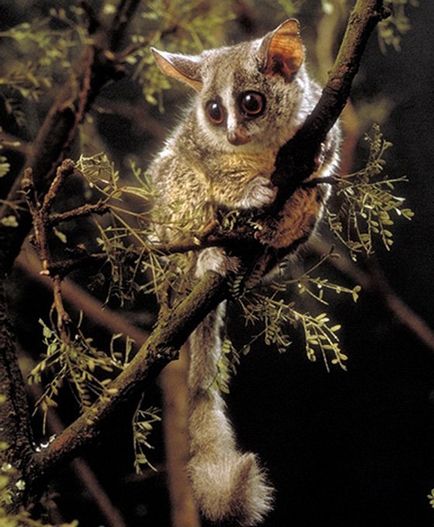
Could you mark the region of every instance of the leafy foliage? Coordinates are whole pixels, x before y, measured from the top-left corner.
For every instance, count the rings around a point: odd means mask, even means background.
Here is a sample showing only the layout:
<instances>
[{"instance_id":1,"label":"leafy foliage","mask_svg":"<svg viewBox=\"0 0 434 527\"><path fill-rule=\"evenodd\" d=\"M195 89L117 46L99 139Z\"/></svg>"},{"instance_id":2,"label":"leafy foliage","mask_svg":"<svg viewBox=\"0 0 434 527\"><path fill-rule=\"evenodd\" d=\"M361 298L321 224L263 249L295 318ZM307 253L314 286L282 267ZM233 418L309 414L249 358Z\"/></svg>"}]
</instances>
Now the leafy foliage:
<instances>
[{"instance_id":1,"label":"leafy foliage","mask_svg":"<svg viewBox=\"0 0 434 527\"><path fill-rule=\"evenodd\" d=\"M392 15L380 23L378 27L379 40L380 46L384 53L388 45L392 47L397 51L400 51L401 43L401 37L411 30L411 23L407 11L407 7L417 7L419 4L419 0L388 0L386 3L392 11Z\"/></svg>"},{"instance_id":2,"label":"leafy foliage","mask_svg":"<svg viewBox=\"0 0 434 527\"><path fill-rule=\"evenodd\" d=\"M278 3L283 12L288 16L291 17L295 16L299 11L305 1L306 0L278 0Z\"/></svg>"},{"instance_id":3,"label":"leafy foliage","mask_svg":"<svg viewBox=\"0 0 434 527\"><path fill-rule=\"evenodd\" d=\"M158 213L144 206L140 206L141 213L124 212L138 220L135 224L122 219L120 206L111 204L111 200L117 201L132 195L146 203L154 197L154 193L145 175L136 167L132 167L140 187L122 186L119 182L119 175L105 155L91 158L81 158L78 165L88 183L101 192L112 210L113 219L117 222L117 226L100 227L100 245L106 253L111 266L113 281L119 285L123 281L119 278L128 269L124 258L120 261L117 255L135 254L137 259L132 258L135 278L140 271L150 272L151 279L142 288L145 292L155 294L164 304L165 292L169 290L176 294L184 294L190 287L188 278L191 261L188 255L179 254L165 255L159 253L158 244L152 243L153 231L149 224L152 218L158 217ZM234 278L231 289L242 307L242 311L248 323L259 322L263 324L263 331L252 340L262 338L266 345L274 345L282 353L291 344L287 326L303 328L306 344L306 352L310 361L322 356L328 369L330 362L344 367L345 355L340 351L337 332L340 326L331 323L326 313L313 315L297 310L294 302L288 302L279 297L291 286L300 295L306 294L326 305L325 291L350 294L355 302L361 289L357 286L351 289L333 283L326 279L311 274L330 254L308 272L297 278L272 282L271 291L253 291L243 294L241 290L242 276ZM230 375L235 371L241 353L247 353L251 343L239 352L228 338L224 340L215 383L222 391L227 392ZM238 219L232 212L222 217L222 222L227 229L235 229ZM187 221L185 225L177 225L180 233L191 233L191 227ZM169 216L166 209L163 216Z\"/></svg>"},{"instance_id":4,"label":"leafy foliage","mask_svg":"<svg viewBox=\"0 0 434 527\"><path fill-rule=\"evenodd\" d=\"M304 334L307 355L310 361L322 357L327 368L334 363L345 369L346 356L340 350L338 334L340 326L331 322L327 312L308 313L297 307L296 297L306 295L323 305L328 305L327 292L350 294L356 302L360 291L360 286L349 288L332 282L314 273L326 259L334 257L332 251L306 272L296 278L282 279L272 282L270 287L243 292L243 276L235 277L231 283L231 290L240 305L247 323L261 323L264 329L251 340L263 339L266 345L272 345L282 352L290 345L289 326L301 328ZM403 199L393 194L394 185L406 178L391 179L384 175L384 155L391 144L385 140L378 126L374 126L371 133L365 137L369 147L369 158L364 168L346 177L336 177L337 195L337 210L328 207L326 214L330 228L350 251L354 259L359 253L372 254L374 247L374 240L377 235L388 250L392 244L392 213L409 219L413 216L411 210L403 207ZM151 273L151 280L141 289L156 296L163 303L168 290L183 295L190 287L187 277L191 263L188 255L177 254L167 255L159 253L158 245L153 242L153 231L148 222L160 217L157 211L141 206L136 226L120 217L121 208L115 205L112 210L114 219L119 222L117 227L105 227L103 247L111 263L114 280L125 270L125 264L113 258L113 254L137 254L133 269ZM119 176L106 157L80 160L80 168L90 184L100 189L110 205L110 199L123 199L130 194L139 199L152 200L155 194L143 173L137 167L133 167L140 188L119 185ZM216 384L222 391L227 391L230 374L234 372L241 353L247 352L251 343L238 352L227 338L223 344ZM229 230L236 228L239 218L233 211L220 217L222 225ZM182 225L170 226L178 229L181 236L192 231L193 217ZM294 294L290 303L286 299L287 291L293 288ZM166 210L161 212L161 218L171 216ZM122 244L115 248L110 237ZM124 240L134 239L133 245L127 245ZM126 210L124 214L137 215Z\"/></svg>"},{"instance_id":5,"label":"leafy foliage","mask_svg":"<svg viewBox=\"0 0 434 527\"><path fill-rule=\"evenodd\" d=\"M405 177L396 178L392 179L383 174L385 164L384 155L387 149L391 147L391 143L385 140L378 125L374 125L371 133L364 136L370 148L369 158L366 165L363 169L344 177L335 177L337 185L337 200L339 208L335 210L331 207L327 208L326 215L330 229L349 250L354 260L360 252L370 256L374 251L374 240L376 236L380 238L385 248L389 250L393 243L393 235L391 229L394 223L393 215L411 219L414 214L410 209L403 207L404 199L392 193L397 183L407 181Z\"/></svg>"},{"instance_id":6,"label":"leafy foliage","mask_svg":"<svg viewBox=\"0 0 434 527\"><path fill-rule=\"evenodd\" d=\"M2 47L2 67L0 71L0 88L7 87L8 91L16 92L25 99L36 101L48 89L52 87L54 82L58 82L57 75L66 73L71 67L72 62L80 46L84 43L86 36L86 25L83 21L84 12L80 7L72 6L67 10L54 8L50 10L50 17L30 22L25 22L6 30L0 32L0 39L7 40L9 45ZM7 99L12 98L4 92L3 96Z\"/></svg>"},{"instance_id":7,"label":"leafy foliage","mask_svg":"<svg viewBox=\"0 0 434 527\"><path fill-rule=\"evenodd\" d=\"M0 178L3 177L8 174L8 173L10 169L10 165L6 157L1 155L0 156Z\"/></svg>"},{"instance_id":8,"label":"leafy foliage","mask_svg":"<svg viewBox=\"0 0 434 527\"><path fill-rule=\"evenodd\" d=\"M29 382L41 383L43 374L52 374L52 378L46 387L44 392L37 402L37 405L45 415L50 407L57 406L56 399L66 380L72 388L82 408L89 408L96 396L110 396L110 389L106 386L110 382L109 378L100 378L97 372L112 372L117 365L112 358L94 347L90 338L85 337L80 328L81 320L77 325L73 339L65 339L54 325L50 327L40 320L43 332L43 339L46 349L41 361L33 368L29 375Z\"/></svg>"},{"instance_id":9,"label":"leafy foliage","mask_svg":"<svg viewBox=\"0 0 434 527\"><path fill-rule=\"evenodd\" d=\"M222 343L220 357L217 363L217 373L211 387L216 388L222 392L228 394L229 392L229 384L232 374L236 373L237 366L239 365L241 353L247 353L250 349L246 346L242 348L241 352L237 350L228 336L226 336Z\"/></svg>"},{"instance_id":10,"label":"leafy foliage","mask_svg":"<svg viewBox=\"0 0 434 527\"><path fill-rule=\"evenodd\" d=\"M429 502L432 508L434 508L434 490L433 488L428 496L427 494L427 498L429 499Z\"/></svg>"},{"instance_id":11,"label":"leafy foliage","mask_svg":"<svg viewBox=\"0 0 434 527\"><path fill-rule=\"evenodd\" d=\"M297 309L297 299L287 301L288 287L295 286L300 295L307 293L322 304L327 303L324 297L325 288L338 294L343 293L351 294L353 300L357 301L360 286L356 286L351 289L332 283L328 280L312 277L308 272L296 279L283 280L272 284L268 291L254 290L248 292L238 300L247 324L261 323L263 328L259 334L255 336L249 345L255 340L262 338L265 344L275 346L279 352L285 352L291 342L288 332L290 326L303 329L306 353L309 360L314 361L321 356L328 371L329 363L338 365L344 370L347 357L340 350L338 333L341 325L331 324L329 314L322 312L316 315L309 313L304 313ZM313 284L319 289L319 293L312 293L309 284ZM292 294L291 298L296 298Z\"/></svg>"},{"instance_id":12,"label":"leafy foliage","mask_svg":"<svg viewBox=\"0 0 434 527\"><path fill-rule=\"evenodd\" d=\"M232 18L232 2L228 0L217 2L211 2L207 0L200 0L193 2L185 2L181 0L152 0L147 3L140 17L140 22L135 32L132 36L132 41L137 47L136 51L129 56L128 62L134 65L134 77L142 87L144 96L147 102L151 104L161 103L161 91L168 89L171 85L167 78L160 73L150 51L150 45L169 51L183 53L195 53L220 44L223 30L225 23Z\"/></svg>"},{"instance_id":13,"label":"leafy foliage","mask_svg":"<svg viewBox=\"0 0 434 527\"><path fill-rule=\"evenodd\" d=\"M155 471L156 469L149 460L146 451L153 448L149 441L149 437L152 432L155 423L161 421L161 417L159 415L160 409L153 407L144 410L141 408L143 400L143 397L137 408L133 418L133 440L135 457L134 466L137 473L141 473L144 468L147 467Z\"/></svg>"},{"instance_id":14,"label":"leafy foliage","mask_svg":"<svg viewBox=\"0 0 434 527\"><path fill-rule=\"evenodd\" d=\"M189 289L190 281L187 277L191 264L191 259L183 254L174 254L169 257L165 256L155 235L155 227L151 227L151 221L162 229L169 226L177 231L180 237L190 238L195 220L193 210L191 218L185 218L182 224L173 225L166 219L171 217L170 211L151 204L156 196L156 191L145 172L133 163L129 166L136 185L122 184L115 167L103 153L90 157L80 157L77 166L91 187L97 190L111 210L111 224L107 226L97 225L100 233L97 241L101 249L106 255L111 270L109 295L117 297L122 305L132 299L137 292L156 295L159 301L163 302L169 289L178 294L183 294Z\"/></svg>"},{"instance_id":15,"label":"leafy foliage","mask_svg":"<svg viewBox=\"0 0 434 527\"><path fill-rule=\"evenodd\" d=\"M74 65L83 48L92 39L87 30L88 23L86 11L79 5L71 5L66 8L51 8L48 17L32 20L29 12L29 20L0 32L0 40L8 44L0 47L0 95L3 99L7 110L21 127L26 125L24 101L37 102L57 84L63 81ZM150 45L168 50L186 53L195 53L205 48L215 46L223 40L225 23L232 18L233 1L227 0L218 3L205 0L186 2L179 0L153 0L145 4L132 23L133 29L129 37L131 46L126 45L124 64L130 67L132 77L142 88L145 100L151 104L161 103L163 91L170 87L170 83L159 71L150 51ZM108 24L117 9L118 2L106 1L101 12Z\"/></svg>"}]
</instances>

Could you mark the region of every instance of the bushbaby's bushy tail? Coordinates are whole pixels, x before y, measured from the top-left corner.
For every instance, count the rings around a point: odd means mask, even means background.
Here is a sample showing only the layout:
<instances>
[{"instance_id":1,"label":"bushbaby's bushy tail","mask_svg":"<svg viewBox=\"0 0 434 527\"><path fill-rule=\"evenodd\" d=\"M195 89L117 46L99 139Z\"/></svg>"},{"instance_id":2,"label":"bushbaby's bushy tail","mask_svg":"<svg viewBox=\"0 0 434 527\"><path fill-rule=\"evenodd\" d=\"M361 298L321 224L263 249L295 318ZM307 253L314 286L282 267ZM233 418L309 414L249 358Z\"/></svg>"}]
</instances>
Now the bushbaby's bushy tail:
<instances>
[{"instance_id":1,"label":"bushbaby's bushy tail","mask_svg":"<svg viewBox=\"0 0 434 527\"><path fill-rule=\"evenodd\" d=\"M190 406L189 417L189 430L191 445L191 456L188 469L196 502L202 514L212 521L232 520L243 526L252 526L258 524L271 507L273 490L267 483L264 472L261 468L255 455L251 453L243 453L238 450L231 424L225 412L225 404L218 389L213 382L217 374L217 365L221 352L220 330L225 308L221 305L217 310L209 314L190 337L189 342L190 354L189 387Z\"/></svg>"}]
</instances>

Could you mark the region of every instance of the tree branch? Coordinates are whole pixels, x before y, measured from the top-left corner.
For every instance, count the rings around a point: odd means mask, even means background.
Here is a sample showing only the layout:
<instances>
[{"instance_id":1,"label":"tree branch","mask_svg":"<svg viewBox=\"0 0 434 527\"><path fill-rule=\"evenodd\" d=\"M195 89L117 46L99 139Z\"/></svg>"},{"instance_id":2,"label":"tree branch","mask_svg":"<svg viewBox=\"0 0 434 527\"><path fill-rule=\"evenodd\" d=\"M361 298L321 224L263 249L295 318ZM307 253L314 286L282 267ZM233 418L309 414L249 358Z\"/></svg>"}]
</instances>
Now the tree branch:
<instances>
[{"instance_id":1,"label":"tree branch","mask_svg":"<svg viewBox=\"0 0 434 527\"><path fill-rule=\"evenodd\" d=\"M24 381L18 364L13 336L7 304L4 280L0 280L0 395L6 399L0 406L0 441L5 442L8 446L7 450L0 453L0 465L7 461L16 469L16 477L19 478L25 470L32 455L32 437L30 425L28 406L24 385ZM9 506L12 510L18 506L17 499ZM18 498L17 494L14 498Z\"/></svg>"},{"instance_id":2,"label":"tree branch","mask_svg":"<svg viewBox=\"0 0 434 527\"><path fill-rule=\"evenodd\" d=\"M111 310L71 280L65 278L62 283L62 294L66 302L74 307L75 311L83 311L87 318L91 319L97 325L113 334L122 334L129 337L134 340L135 346L139 347L144 344L149 335L143 330L135 326L128 321L125 316ZM40 266L40 262L35 253L27 249L21 253L16 262L19 268L40 284L52 290L52 282L47 276L39 272Z\"/></svg>"},{"instance_id":3,"label":"tree branch","mask_svg":"<svg viewBox=\"0 0 434 527\"><path fill-rule=\"evenodd\" d=\"M227 278L209 271L196 286L189 296L176 306L167 317L158 324L151 336L129 365L110 385L108 394L102 397L83 415L73 423L42 452L35 455L28 472L30 478L34 481L40 479L60 463L76 455L85 446L94 440L99 434L105 422L130 397L141 390L144 382L153 380L165 365L178 357L178 351L191 332L210 310L214 308L229 295L227 287ZM336 62L320 100L305 124L291 141L280 150L276 164L276 172L284 201L291 195L300 183L312 173L317 150L327 133L336 121L347 99L352 81L357 71L366 42L375 25L385 15L382 0L357 0Z\"/></svg>"},{"instance_id":4,"label":"tree branch","mask_svg":"<svg viewBox=\"0 0 434 527\"><path fill-rule=\"evenodd\" d=\"M327 134L336 122L348 99L353 80L359 68L360 62L369 37L376 25L390 14L384 7L383 0L357 0L349 18L345 33L335 62L318 103L303 125L289 142L280 149L276 161L276 166L272 181L279 187L277 198L270 212L273 213L282 209L282 205L294 192L296 188L314 172L315 166L315 158Z\"/></svg>"},{"instance_id":5,"label":"tree branch","mask_svg":"<svg viewBox=\"0 0 434 527\"><path fill-rule=\"evenodd\" d=\"M123 66L118 63L115 54L131 20L131 16L138 7L140 0L124 0L113 19L111 27L106 31L101 24L91 23L90 32L93 41L85 47L76 68L76 73L60 88L58 96L52 105L35 139L28 165L32 168L37 194L44 194L54 176L55 170L65 158L74 139L79 126L99 92L109 80L116 80L123 76ZM31 218L29 213L25 210L17 214L17 209L9 204L22 204L21 185L22 174L17 179L4 204L0 209L0 219L12 215L17 217L18 227L14 228L0 226L0 274L9 271L31 227Z\"/></svg>"},{"instance_id":6,"label":"tree branch","mask_svg":"<svg viewBox=\"0 0 434 527\"><path fill-rule=\"evenodd\" d=\"M27 471L28 480L31 485L39 481L58 465L74 457L80 450L98 437L105 421L128 400L143 389L143 382L155 380L162 368L178 357L178 351L190 334L208 312L215 308L227 295L226 278L210 271L196 286L187 298L180 302L172 311L169 317L159 323L147 341L141 348L129 365L110 385L107 392L101 397L43 451L34 455Z\"/></svg>"},{"instance_id":7,"label":"tree branch","mask_svg":"<svg viewBox=\"0 0 434 527\"><path fill-rule=\"evenodd\" d=\"M107 32L98 24L90 23L89 34L93 40L84 49L75 72L60 89L58 95L47 114L34 142L27 164L32 170L37 197L45 193L53 178L55 169L65 157L75 137L79 126L95 98L107 81L117 79L122 73L122 68L116 61L115 53L118 49L118 45L130 22L130 18L122 18L122 25L114 17L111 29ZM31 454L30 421L28 413L23 380L18 366L14 341L7 311L6 295L4 290L7 276L27 234L31 227L31 215L29 210L21 206L24 201L22 187L23 172L15 182L7 198L0 209L0 219L10 216L16 216L18 227L0 226L0 392L7 397L7 401L0 406L1 430L1 439L9 443L10 447L2 457L6 457L25 474L29 466L28 460ZM140 0L124 0L122 4L128 13L133 13Z\"/></svg>"}]
</instances>

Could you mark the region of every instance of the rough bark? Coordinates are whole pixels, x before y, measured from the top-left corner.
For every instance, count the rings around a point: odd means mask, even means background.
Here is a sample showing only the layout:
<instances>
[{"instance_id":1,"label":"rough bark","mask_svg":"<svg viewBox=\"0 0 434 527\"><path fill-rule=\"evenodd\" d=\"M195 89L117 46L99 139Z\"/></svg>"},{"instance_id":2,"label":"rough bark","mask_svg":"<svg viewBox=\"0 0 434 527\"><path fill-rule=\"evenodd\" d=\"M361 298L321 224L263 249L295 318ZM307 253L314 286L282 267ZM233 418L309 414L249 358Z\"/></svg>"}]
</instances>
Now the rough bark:
<instances>
[{"instance_id":1,"label":"rough bark","mask_svg":"<svg viewBox=\"0 0 434 527\"><path fill-rule=\"evenodd\" d=\"M0 466L4 462L11 464L16 470L14 477L19 478L28 464L32 454L32 441L27 400L22 375L17 360L13 335L8 313L6 294L4 285L5 281L0 279L0 395L6 399L0 406L0 441L8 444L8 449L0 454ZM13 506L19 502L19 496L16 501Z\"/></svg>"}]
</instances>

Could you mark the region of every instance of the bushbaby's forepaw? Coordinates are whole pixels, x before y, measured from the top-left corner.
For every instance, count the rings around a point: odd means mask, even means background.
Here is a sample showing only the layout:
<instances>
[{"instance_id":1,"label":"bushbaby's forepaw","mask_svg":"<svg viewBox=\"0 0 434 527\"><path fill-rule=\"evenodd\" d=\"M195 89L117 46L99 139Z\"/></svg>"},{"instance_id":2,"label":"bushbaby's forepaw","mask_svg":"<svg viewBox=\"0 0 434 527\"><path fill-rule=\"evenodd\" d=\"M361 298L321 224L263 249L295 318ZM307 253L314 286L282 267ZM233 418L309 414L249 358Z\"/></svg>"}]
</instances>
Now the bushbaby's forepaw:
<instances>
[{"instance_id":1,"label":"bushbaby's forepaw","mask_svg":"<svg viewBox=\"0 0 434 527\"><path fill-rule=\"evenodd\" d=\"M196 276L199 278L203 276L206 271L213 271L224 276L229 272L235 272L238 270L240 263L238 258L234 257L229 257L222 248L214 247L209 247L200 252L197 262L196 271Z\"/></svg>"},{"instance_id":2,"label":"bushbaby's forepaw","mask_svg":"<svg viewBox=\"0 0 434 527\"><path fill-rule=\"evenodd\" d=\"M244 209L257 208L262 208L272 204L276 197L277 192L277 188L273 186L269 178L263 176L259 176L250 181L247 186L243 197L239 204L239 207Z\"/></svg>"}]
</instances>

